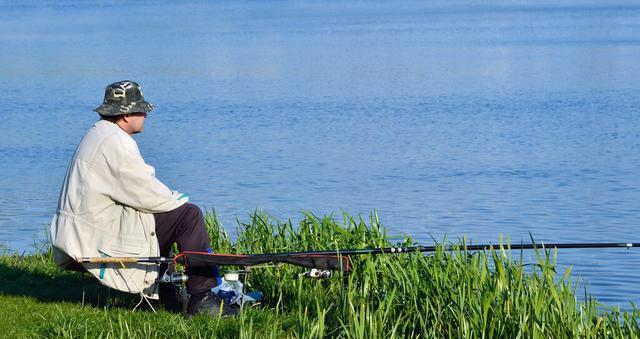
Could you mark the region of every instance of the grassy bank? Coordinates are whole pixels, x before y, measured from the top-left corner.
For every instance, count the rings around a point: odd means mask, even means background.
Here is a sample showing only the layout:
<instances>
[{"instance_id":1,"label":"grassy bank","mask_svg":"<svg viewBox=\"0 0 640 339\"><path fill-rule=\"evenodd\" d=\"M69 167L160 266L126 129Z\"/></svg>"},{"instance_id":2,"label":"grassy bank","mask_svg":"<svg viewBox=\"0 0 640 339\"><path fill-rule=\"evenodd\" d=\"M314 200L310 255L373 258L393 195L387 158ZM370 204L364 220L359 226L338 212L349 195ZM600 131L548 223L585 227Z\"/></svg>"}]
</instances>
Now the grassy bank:
<instances>
[{"instance_id":1,"label":"grassy bank","mask_svg":"<svg viewBox=\"0 0 640 339\"><path fill-rule=\"evenodd\" d=\"M0 258L0 311L5 316L0 325L0 337L89 337L93 338L130 337L169 337L182 338L205 337L336 337L359 338L417 337L514 338L544 337L561 338L639 337L640 331L637 320L640 312L601 311L590 297L583 303L577 303L577 289L566 272L555 272L553 254L540 250L535 264L524 268L519 252L510 252L499 249L473 253L460 250L451 252L439 251L427 256L412 253L396 255L360 256L352 258L353 272L346 277L336 276L327 280L294 279L303 269L291 266L255 269L249 277L249 288L262 291L265 295L263 307L248 309L238 317L219 320L200 316L189 320L163 310L155 314L148 308L134 312L129 311L138 301L135 296L119 294L111 300L114 305L109 308L80 305L81 282L78 273L58 271L46 250L27 256L6 254ZM276 222L257 212L250 221L237 226L237 241L232 243L212 213L206 217L214 249L225 253L259 253L323 249L380 247L393 245L375 216L367 220L345 216L340 222L330 217L318 218L308 213L298 224ZM93 286L89 300L97 300ZM410 245L411 239L404 239L403 244Z\"/></svg>"}]
</instances>

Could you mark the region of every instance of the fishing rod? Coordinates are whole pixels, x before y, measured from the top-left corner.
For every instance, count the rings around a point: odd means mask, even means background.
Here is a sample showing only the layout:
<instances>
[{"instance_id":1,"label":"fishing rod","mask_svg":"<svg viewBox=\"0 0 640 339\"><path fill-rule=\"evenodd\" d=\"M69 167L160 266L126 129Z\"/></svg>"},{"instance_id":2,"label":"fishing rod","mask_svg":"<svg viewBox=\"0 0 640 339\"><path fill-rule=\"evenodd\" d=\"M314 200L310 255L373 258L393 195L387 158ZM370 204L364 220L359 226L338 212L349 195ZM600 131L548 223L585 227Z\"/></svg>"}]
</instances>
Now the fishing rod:
<instances>
[{"instance_id":1,"label":"fishing rod","mask_svg":"<svg viewBox=\"0 0 640 339\"><path fill-rule=\"evenodd\" d=\"M285 263L310 268L350 270L348 256L354 255L407 253L416 252L434 252L439 249L446 251L462 250L467 251L487 250L493 248L498 248L510 250L547 249L555 248L560 249L613 248L627 248L640 247L640 243L617 242L609 243L541 243L517 244L510 244L448 245L393 247L358 249L343 249L253 254L219 254L202 252L184 251L173 257L85 257L77 258L78 262L87 264L130 263L178 263L194 267L217 265L249 266L271 262L276 263Z\"/></svg>"},{"instance_id":2,"label":"fishing rod","mask_svg":"<svg viewBox=\"0 0 640 339\"><path fill-rule=\"evenodd\" d=\"M285 263L310 269L311 270L297 276L319 279L331 277L331 270L337 270L347 273L351 271L349 256L387 254L435 252L439 249L446 251L479 251L497 248L504 250L555 249L621 248L627 248L640 247L640 243L615 242L611 243L535 243L517 244L440 245L428 246L388 247L361 249L347 249L286 252L255 254L219 254L203 252L184 251L174 256L161 257L78 257L77 261L84 264L99 264L103 266L107 264L118 264L124 268L126 264L148 263L157 264L168 264L174 267L178 264L183 264L184 268L169 274L169 268L157 281L161 283L172 283L179 286L188 279L185 269L189 267L232 266L243 266L248 273L250 268L260 264L271 263Z\"/></svg>"}]
</instances>

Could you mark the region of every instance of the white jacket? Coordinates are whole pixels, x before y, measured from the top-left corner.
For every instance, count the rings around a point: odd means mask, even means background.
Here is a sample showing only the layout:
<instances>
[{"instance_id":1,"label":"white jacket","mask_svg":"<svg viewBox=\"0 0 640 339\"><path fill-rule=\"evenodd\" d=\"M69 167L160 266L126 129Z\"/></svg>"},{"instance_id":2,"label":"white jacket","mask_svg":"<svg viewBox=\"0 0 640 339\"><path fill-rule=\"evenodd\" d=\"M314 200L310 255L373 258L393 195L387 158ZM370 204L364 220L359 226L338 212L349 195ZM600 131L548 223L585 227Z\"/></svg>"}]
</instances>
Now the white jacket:
<instances>
[{"instance_id":1,"label":"white jacket","mask_svg":"<svg viewBox=\"0 0 640 339\"><path fill-rule=\"evenodd\" d=\"M168 212L189 201L187 196L171 190L156 178L154 168L145 163L134 140L114 123L100 119L86 134L76 150L71 162L62 187L57 210L50 227L51 236L56 263L63 268L68 267L77 257L122 256L159 256L159 247L155 232L155 221L152 213ZM122 291L134 293L144 292L148 297L157 298L156 279L158 275L158 266L154 264L128 264L124 270L120 264L82 264L85 268L107 286Z\"/></svg>"}]
</instances>

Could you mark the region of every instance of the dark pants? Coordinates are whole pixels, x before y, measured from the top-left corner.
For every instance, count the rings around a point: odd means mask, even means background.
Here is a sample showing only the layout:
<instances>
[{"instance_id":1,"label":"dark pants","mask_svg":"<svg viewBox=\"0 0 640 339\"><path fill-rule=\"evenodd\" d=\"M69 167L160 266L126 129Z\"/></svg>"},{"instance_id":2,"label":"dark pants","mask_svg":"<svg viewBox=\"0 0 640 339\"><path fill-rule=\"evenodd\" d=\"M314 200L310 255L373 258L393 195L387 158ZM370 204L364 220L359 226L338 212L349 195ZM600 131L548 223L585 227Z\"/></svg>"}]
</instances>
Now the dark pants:
<instances>
[{"instance_id":1,"label":"dark pants","mask_svg":"<svg viewBox=\"0 0 640 339\"><path fill-rule=\"evenodd\" d=\"M205 252L210 251L210 241L205 227L205 223L203 215L200 209L194 204L187 203L169 212L154 214L156 226L156 232L161 256L168 256L174 242L177 243L179 251L192 251ZM211 267L197 268L191 268L187 267L187 274L189 277L186 283L187 292L192 295L197 294L201 294L217 285L216 276L217 269Z\"/></svg>"}]
</instances>

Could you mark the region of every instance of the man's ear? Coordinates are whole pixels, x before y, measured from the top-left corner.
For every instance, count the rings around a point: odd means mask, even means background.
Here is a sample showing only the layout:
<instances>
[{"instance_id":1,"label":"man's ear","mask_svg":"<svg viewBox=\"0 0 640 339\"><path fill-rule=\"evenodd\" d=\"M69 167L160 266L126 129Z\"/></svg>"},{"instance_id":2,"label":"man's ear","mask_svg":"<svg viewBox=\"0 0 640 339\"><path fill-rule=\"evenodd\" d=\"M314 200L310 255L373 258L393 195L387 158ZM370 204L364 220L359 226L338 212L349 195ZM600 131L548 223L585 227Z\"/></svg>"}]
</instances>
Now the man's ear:
<instances>
[{"instance_id":1,"label":"man's ear","mask_svg":"<svg viewBox=\"0 0 640 339\"><path fill-rule=\"evenodd\" d=\"M130 115L131 114L125 114L122 116L122 120L126 123L128 123Z\"/></svg>"}]
</instances>

